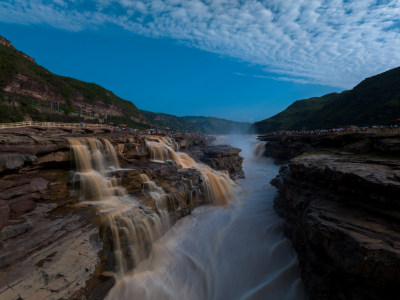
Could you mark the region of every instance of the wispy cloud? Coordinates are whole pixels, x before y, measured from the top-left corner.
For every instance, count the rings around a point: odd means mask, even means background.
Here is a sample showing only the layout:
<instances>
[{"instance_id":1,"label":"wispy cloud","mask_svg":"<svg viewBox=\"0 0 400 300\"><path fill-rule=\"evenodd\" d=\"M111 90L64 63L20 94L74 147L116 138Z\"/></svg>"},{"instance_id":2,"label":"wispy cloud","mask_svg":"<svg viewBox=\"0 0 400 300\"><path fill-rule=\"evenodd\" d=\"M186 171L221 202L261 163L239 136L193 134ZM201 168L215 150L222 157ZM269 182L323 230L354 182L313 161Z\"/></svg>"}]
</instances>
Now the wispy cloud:
<instances>
[{"instance_id":1,"label":"wispy cloud","mask_svg":"<svg viewBox=\"0 0 400 300\"><path fill-rule=\"evenodd\" d=\"M0 2L0 21L4 22L24 24L44 24L61 29L75 31L114 24L134 33L155 37L167 37L179 40L190 46L232 57L261 66L269 73L277 73L275 79L318 84L347 88L351 87L364 78L400 65L400 3L396 0L285 0L243 0L150 0L146 1L126 0L59 0L55 1L33 0L7 1Z\"/></svg>"}]
</instances>

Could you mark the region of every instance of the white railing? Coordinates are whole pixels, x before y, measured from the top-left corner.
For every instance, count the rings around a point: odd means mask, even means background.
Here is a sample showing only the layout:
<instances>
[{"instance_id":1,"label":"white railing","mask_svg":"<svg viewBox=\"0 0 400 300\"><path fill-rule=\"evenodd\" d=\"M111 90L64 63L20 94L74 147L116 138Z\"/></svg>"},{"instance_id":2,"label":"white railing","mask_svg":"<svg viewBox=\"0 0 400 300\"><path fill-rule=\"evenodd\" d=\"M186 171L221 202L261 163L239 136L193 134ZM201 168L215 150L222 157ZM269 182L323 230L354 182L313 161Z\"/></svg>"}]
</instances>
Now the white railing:
<instances>
[{"instance_id":1,"label":"white railing","mask_svg":"<svg viewBox=\"0 0 400 300\"><path fill-rule=\"evenodd\" d=\"M91 128L95 129L97 128L101 129L103 128L112 129L116 128L114 126L105 124L101 124L81 123L72 123L50 122L43 122L27 121L23 121L25 122L4 123L0 123L0 129L7 128L30 127L28 126L50 127L54 127L75 128Z\"/></svg>"}]
</instances>

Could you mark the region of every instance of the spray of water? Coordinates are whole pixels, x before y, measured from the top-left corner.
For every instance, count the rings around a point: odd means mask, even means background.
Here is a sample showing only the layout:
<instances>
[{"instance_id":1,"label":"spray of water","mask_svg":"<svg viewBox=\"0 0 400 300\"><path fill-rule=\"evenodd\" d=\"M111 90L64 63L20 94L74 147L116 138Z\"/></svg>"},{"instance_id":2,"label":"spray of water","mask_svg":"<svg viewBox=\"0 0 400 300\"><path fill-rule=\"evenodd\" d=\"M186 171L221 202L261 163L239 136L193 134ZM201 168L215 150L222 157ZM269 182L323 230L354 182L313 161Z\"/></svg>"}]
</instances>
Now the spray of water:
<instances>
[{"instance_id":1,"label":"spray of water","mask_svg":"<svg viewBox=\"0 0 400 300\"><path fill-rule=\"evenodd\" d=\"M233 197L233 193L232 188L234 184L227 173L216 171L204 164L198 163L187 154L182 152L177 152L177 145L170 138L154 136L146 142L146 144L150 151L151 159L164 162L168 160L172 160L174 161L183 168L193 168L201 173L206 198L212 203L218 205L226 205Z\"/></svg>"},{"instance_id":2,"label":"spray of water","mask_svg":"<svg viewBox=\"0 0 400 300\"><path fill-rule=\"evenodd\" d=\"M134 274L128 274L119 280L105 299L155 299L189 299L193 300L256 299L307 299L298 269L297 257L289 241L283 234L283 221L278 217L273 208L273 199L276 192L268 183L278 172L278 167L266 158L254 156L255 139L236 137L229 137L224 141L242 149L245 157L243 166L247 177L239 182L241 188L235 189L235 196L227 206L205 206L195 209L192 215L181 220L163 237L154 243L150 257L137 267Z\"/></svg>"},{"instance_id":3,"label":"spray of water","mask_svg":"<svg viewBox=\"0 0 400 300\"><path fill-rule=\"evenodd\" d=\"M142 174L142 180L146 190L155 202L157 209L156 214L152 209L146 210L142 209L140 199L126 193L125 189L121 186L119 180L112 174L120 168L115 149L107 139L100 140L92 138L69 138L71 149L76 163L75 182L79 183L81 205L94 206L99 214L101 222L110 236L114 255L116 276L121 276L145 258L150 250L151 243L162 236L170 226L169 216L167 208L167 197L164 191L146 176Z\"/></svg>"}]
</instances>

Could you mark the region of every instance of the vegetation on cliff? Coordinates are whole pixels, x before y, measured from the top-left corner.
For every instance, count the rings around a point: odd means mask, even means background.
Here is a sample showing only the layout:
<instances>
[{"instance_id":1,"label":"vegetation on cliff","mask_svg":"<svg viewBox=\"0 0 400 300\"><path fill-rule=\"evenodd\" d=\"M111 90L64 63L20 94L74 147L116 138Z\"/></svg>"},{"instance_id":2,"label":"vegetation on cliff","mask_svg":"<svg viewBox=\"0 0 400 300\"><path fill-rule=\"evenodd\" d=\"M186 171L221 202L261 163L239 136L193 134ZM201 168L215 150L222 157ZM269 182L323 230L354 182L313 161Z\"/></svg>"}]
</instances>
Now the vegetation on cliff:
<instances>
[{"instance_id":1,"label":"vegetation on cliff","mask_svg":"<svg viewBox=\"0 0 400 300\"><path fill-rule=\"evenodd\" d=\"M272 117L259 122L254 123L254 129L260 133L281 130L324 129L353 125L362 126L392 124L396 119L400 118L400 67L399 67L366 79L351 90L340 93L334 93L319 97L296 101L285 110L278 114Z\"/></svg>"},{"instance_id":2,"label":"vegetation on cliff","mask_svg":"<svg viewBox=\"0 0 400 300\"><path fill-rule=\"evenodd\" d=\"M38 64L31 58L22 52L14 48L9 41L0 36L0 122L11 122L22 121L26 115L36 121L69 122L79 122L82 114L87 122L97 122L101 119L118 124L122 123L134 128L169 127L173 130L186 131L196 131L204 133L229 133L233 131L247 132L250 124L231 121L216 118L202 117L182 117L139 110L133 103L117 96L112 92L94 83L90 83L67 77L54 74ZM14 88L10 88L12 81L15 81ZM17 76L25 76L23 80ZM57 109L54 107L57 102Z\"/></svg>"},{"instance_id":3,"label":"vegetation on cliff","mask_svg":"<svg viewBox=\"0 0 400 300\"><path fill-rule=\"evenodd\" d=\"M25 104L40 104L44 105L48 104L32 96L26 96L16 93L4 91L5 87L14 79L17 74L26 76L38 83L44 85L62 97L66 104L62 105L62 109L67 114L77 109L74 98L79 98L79 102L90 105L97 101L103 102L105 106L114 105L120 109L123 115L118 117L124 122L130 124L138 126L138 122L133 122L132 118L142 119L141 126L148 127L146 120L141 114L135 105L131 102L120 98L113 93L94 83L85 82L72 78L56 75L36 63L27 56L10 45L0 44L0 87L5 98L19 101ZM45 116L40 119L60 119L60 117L53 117ZM1 118L0 121L7 121L7 118ZM30 116L34 118L39 117L35 115ZM14 110L11 107L8 111ZM94 112L96 107L93 107Z\"/></svg>"}]
</instances>

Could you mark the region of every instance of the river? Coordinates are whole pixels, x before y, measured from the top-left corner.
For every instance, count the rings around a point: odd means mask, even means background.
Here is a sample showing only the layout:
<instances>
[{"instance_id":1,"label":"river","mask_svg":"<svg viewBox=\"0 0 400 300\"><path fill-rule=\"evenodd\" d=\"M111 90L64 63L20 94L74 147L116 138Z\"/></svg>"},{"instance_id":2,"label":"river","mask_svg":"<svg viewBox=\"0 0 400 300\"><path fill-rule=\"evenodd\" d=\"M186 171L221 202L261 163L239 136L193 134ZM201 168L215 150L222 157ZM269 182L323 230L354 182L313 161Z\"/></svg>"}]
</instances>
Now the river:
<instances>
[{"instance_id":1,"label":"river","mask_svg":"<svg viewBox=\"0 0 400 300\"><path fill-rule=\"evenodd\" d=\"M154 243L149 258L141 263L132 273L124 275L110 291L105 299L138 299L143 300L152 299L157 300L166 299L181 300L282 299L307 299L301 279L296 254L289 241L283 234L283 221L273 209L273 201L276 191L268 182L277 175L279 167L266 158L253 156L253 152L256 142L254 137L223 137L221 142L241 148L244 158L243 167L246 178L237 181L235 189L235 199L224 206L203 206L195 209L192 214L180 220L161 238Z\"/></svg>"}]
</instances>

